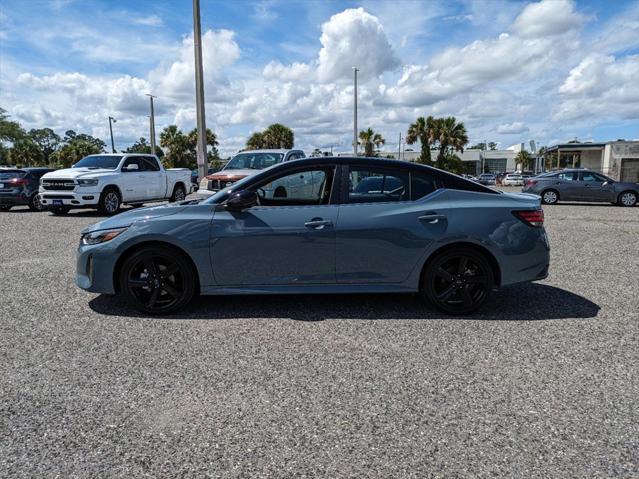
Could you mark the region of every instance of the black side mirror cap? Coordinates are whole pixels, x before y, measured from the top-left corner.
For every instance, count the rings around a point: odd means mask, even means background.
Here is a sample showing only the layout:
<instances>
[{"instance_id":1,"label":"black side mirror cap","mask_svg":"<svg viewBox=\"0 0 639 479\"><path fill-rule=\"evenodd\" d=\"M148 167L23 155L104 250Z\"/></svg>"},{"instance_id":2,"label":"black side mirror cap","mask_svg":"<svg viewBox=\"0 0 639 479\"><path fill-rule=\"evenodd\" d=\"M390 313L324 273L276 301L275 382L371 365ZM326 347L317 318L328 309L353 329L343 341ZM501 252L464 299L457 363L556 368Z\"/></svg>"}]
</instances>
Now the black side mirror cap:
<instances>
[{"instance_id":1,"label":"black side mirror cap","mask_svg":"<svg viewBox=\"0 0 639 479\"><path fill-rule=\"evenodd\" d=\"M241 211L249 208L257 204L257 194L255 191L247 190L240 190L232 193L226 202L226 209L233 211Z\"/></svg>"}]
</instances>

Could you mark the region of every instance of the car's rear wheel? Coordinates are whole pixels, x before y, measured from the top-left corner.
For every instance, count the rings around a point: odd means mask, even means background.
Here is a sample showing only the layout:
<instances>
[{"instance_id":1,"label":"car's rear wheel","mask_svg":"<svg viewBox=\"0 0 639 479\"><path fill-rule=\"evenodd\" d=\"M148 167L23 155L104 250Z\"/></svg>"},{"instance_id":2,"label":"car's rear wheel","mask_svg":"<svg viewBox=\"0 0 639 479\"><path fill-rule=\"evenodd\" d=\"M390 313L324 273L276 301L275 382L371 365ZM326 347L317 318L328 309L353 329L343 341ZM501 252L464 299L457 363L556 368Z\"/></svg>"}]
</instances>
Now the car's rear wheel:
<instances>
[{"instance_id":1,"label":"car's rear wheel","mask_svg":"<svg viewBox=\"0 0 639 479\"><path fill-rule=\"evenodd\" d=\"M637 203L637 194L632 191L625 191L620 194L618 198L618 203L620 206L629 207L635 206Z\"/></svg>"},{"instance_id":2,"label":"car's rear wheel","mask_svg":"<svg viewBox=\"0 0 639 479\"><path fill-rule=\"evenodd\" d=\"M29 202L29 208L33 211L43 211L45 208L40 199L39 195L36 193L36 194L32 195Z\"/></svg>"},{"instance_id":3,"label":"car's rear wheel","mask_svg":"<svg viewBox=\"0 0 639 479\"><path fill-rule=\"evenodd\" d=\"M125 260L120 271L119 278L120 291L125 300L133 307L138 310L150 314L168 314L185 306L191 301L195 293L196 285L196 272L186 257L181 253L173 248L160 246L149 246L135 252Z\"/></svg>"},{"instance_id":4,"label":"car's rear wheel","mask_svg":"<svg viewBox=\"0 0 639 479\"><path fill-rule=\"evenodd\" d=\"M0 211L4 212L9 211L12 207L12 205L0 205Z\"/></svg>"},{"instance_id":5,"label":"car's rear wheel","mask_svg":"<svg viewBox=\"0 0 639 479\"><path fill-rule=\"evenodd\" d=\"M119 194L117 190L113 188L106 188L102 193L99 200L98 205L98 210L100 214L110 216L115 215L119 211L121 204L121 199Z\"/></svg>"},{"instance_id":6,"label":"car's rear wheel","mask_svg":"<svg viewBox=\"0 0 639 479\"><path fill-rule=\"evenodd\" d=\"M183 201L186 197L186 193L184 187L181 185L175 185L173 193L169 201L172 202L176 202Z\"/></svg>"},{"instance_id":7,"label":"car's rear wheel","mask_svg":"<svg viewBox=\"0 0 639 479\"><path fill-rule=\"evenodd\" d=\"M489 296L494 284L494 275L491 265L484 255L470 248L461 247L444 251L430 260L422 276L421 292L434 306L445 313L462 315L472 313L482 306Z\"/></svg>"},{"instance_id":8,"label":"car's rear wheel","mask_svg":"<svg viewBox=\"0 0 639 479\"><path fill-rule=\"evenodd\" d=\"M542 203L552 205L552 204L556 204L559 200L559 193L555 190L550 189L548 190L544 190L541 195Z\"/></svg>"},{"instance_id":9,"label":"car's rear wheel","mask_svg":"<svg viewBox=\"0 0 639 479\"><path fill-rule=\"evenodd\" d=\"M56 207L51 207L50 210L51 211L53 215L64 215L68 213L70 209L68 207L62 206L54 206Z\"/></svg>"}]
</instances>

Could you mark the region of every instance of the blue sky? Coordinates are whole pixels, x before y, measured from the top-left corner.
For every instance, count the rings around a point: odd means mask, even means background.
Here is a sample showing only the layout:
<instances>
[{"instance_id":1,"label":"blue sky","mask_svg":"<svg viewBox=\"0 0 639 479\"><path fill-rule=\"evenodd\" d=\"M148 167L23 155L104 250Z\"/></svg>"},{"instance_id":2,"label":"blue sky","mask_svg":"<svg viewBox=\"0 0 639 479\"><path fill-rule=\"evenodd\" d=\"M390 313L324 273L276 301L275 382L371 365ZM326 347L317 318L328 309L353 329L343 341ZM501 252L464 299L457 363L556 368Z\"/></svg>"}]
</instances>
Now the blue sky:
<instances>
[{"instance_id":1,"label":"blue sky","mask_svg":"<svg viewBox=\"0 0 639 479\"><path fill-rule=\"evenodd\" d=\"M388 149L396 149L398 132L404 133L415 117L453 115L465 122L472 142L497 140L503 147L533 139L542 145L575 138L601 140L639 137L639 2L547 0L539 2L460 1L201 1L208 125L218 134L221 152L229 155L241 147L250 133L278 120L294 129L297 145L310 151L316 147L348 151L352 128L352 91L350 69L355 63L361 70L360 127L372 127L386 136ZM184 130L194 127L192 25L191 1L22 1L4 0L0 8L0 105L28 128L51 126L61 133L70 128L107 139L109 115L116 117L116 147L123 148L148 132L147 91L157 95L158 130L174 122Z\"/></svg>"}]
</instances>

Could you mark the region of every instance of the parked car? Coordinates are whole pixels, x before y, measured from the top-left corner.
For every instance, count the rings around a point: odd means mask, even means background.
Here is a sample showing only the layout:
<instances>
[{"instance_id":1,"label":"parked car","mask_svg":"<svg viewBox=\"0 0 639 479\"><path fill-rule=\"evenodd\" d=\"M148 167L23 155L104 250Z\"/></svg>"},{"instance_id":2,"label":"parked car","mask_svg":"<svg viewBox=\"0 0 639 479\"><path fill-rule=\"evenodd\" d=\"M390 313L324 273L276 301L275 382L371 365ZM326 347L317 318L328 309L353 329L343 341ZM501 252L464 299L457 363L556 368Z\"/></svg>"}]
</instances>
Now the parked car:
<instances>
[{"instance_id":1,"label":"parked car","mask_svg":"<svg viewBox=\"0 0 639 479\"><path fill-rule=\"evenodd\" d=\"M118 212L122 204L141 205L146 202L164 200L181 201L192 191L191 174L189 170L184 168L164 169L161 163L155 155L137 154L105 154L91 155L84 158L70 168L48 173L41 178L40 197L42 204L50 209L55 214L66 214L71 208L97 208L101 214L112 215Z\"/></svg>"},{"instance_id":2,"label":"parked car","mask_svg":"<svg viewBox=\"0 0 639 479\"><path fill-rule=\"evenodd\" d=\"M450 314L468 314L482 306L495 287L546 278L549 265L549 245L543 226L544 219L539 196L503 193L425 165L372 158L320 157L281 163L247 177L202 201L193 201L129 211L84 229L77 255L77 286L92 292L120 295L134 307L149 314L164 314L185 307L198 292L204 295L310 293L379 293L418 292L438 308ZM306 186L284 196L270 195L274 186L301 181Z\"/></svg>"},{"instance_id":3,"label":"parked car","mask_svg":"<svg viewBox=\"0 0 639 479\"><path fill-rule=\"evenodd\" d=\"M271 149L267 150L254 150L241 152L230 160L223 169L215 173L209 175L200 182L200 187L197 195L201 198L206 198L244 178L250 176L263 169L282 162L303 158L305 158L305 153L301 150Z\"/></svg>"},{"instance_id":4,"label":"parked car","mask_svg":"<svg viewBox=\"0 0 639 479\"><path fill-rule=\"evenodd\" d=\"M507 174L500 183L504 186L522 186L523 184L523 179L521 175L519 174Z\"/></svg>"},{"instance_id":5,"label":"parked car","mask_svg":"<svg viewBox=\"0 0 639 479\"><path fill-rule=\"evenodd\" d=\"M191 170L191 176L192 190L196 192L199 188L199 183L198 178L199 180L198 171L196 170Z\"/></svg>"},{"instance_id":6,"label":"parked car","mask_svg":"<svg viewBox=\"0 0 639 479\"><path fill-rule=\"evenodd\" d=\"M7 169L0 169L0 211L9 211L13 206L26 205L33 211L42 211L44 208L38 196L38 191L40 178L45 174L55 170L48 168L11 168Z\"/></svg>"},{"instance_id":7,"label":"parked car","mask_svg":"<svg viewBox=\"0 0 639 479\"><path fill-rule=\"evenodd\" d=\"M597 172L584 169L567 169L562 171L551 172L534 177L526 181L522 189L523 192L540 195L543 203L548 204L554 204L560 201L575 201L608 202L622 206L635 206L639 197L639 183L619 182Z\"/></svg>"},{"instance_id":8,"label":"parked car","mask_svg":"<svg viewBox=\"0 0 639 479\"><path fill-rule=\"evenodd\" d=\"M478 183L484 185L495 185L496 183L496 178L494 174L481 174L478 179Z\"/></svg>"}]
</instances>

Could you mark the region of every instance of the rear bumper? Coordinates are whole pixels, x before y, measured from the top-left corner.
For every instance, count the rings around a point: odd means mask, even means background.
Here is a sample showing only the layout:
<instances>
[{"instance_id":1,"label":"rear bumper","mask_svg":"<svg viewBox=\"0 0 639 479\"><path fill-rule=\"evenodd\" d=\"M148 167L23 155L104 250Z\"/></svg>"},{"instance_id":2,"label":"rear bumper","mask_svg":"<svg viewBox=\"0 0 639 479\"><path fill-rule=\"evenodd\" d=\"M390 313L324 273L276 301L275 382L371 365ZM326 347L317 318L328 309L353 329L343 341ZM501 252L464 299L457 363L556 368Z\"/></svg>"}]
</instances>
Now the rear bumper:
<instances>
[{"instance_id":1,"label":"rear bumper","mask_svg":"<svg viewBox=\"0 0 639 479\"><path fill-rule=\"evenodd\" d=\"M59 206L72 207L96 207L100 197L100 191L84 191L80 192L70 191L57 191L43 190L41 189L39 193L41 202L45 207Z\"/></svg>"},{"instance_id":2,"label":"rear bumper","mask_svg":"<svg viewBox=\"0 0 639 479\"><path fill-rule=\"evenodd\" d=\"M0 193L0 205L25 205L29 203L29 197L24 193L19 193L12 192L8 193Z\"/></svg>"}]
</instances>

